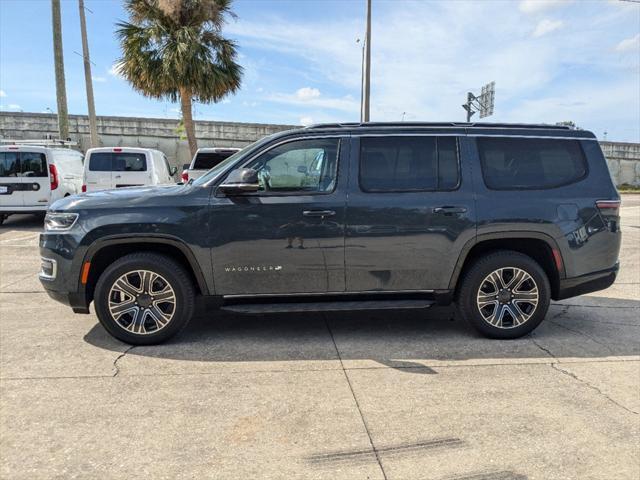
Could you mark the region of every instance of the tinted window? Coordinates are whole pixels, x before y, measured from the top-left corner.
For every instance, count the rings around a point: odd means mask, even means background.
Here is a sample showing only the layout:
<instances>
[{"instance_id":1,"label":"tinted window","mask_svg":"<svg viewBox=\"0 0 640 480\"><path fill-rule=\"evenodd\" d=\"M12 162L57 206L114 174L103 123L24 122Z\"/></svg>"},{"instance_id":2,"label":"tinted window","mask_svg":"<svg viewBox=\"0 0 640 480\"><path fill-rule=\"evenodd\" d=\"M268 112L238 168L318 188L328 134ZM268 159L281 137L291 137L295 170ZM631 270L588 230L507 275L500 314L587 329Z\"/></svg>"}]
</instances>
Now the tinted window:
<instances>
[{"instance_id":1,"label":"tinted window","mask_svg":"<svg viewBox=\"0 0 640 480\"><path fill-rule=\"evenodd\" d=\"M90 155L89 170L94 171L111 171L111 153L93 153Z\"/></svg>"},{"instance_id":2,"label":"tinted window","mask_svg":"<svg viewBox=\"0 0 640 480\"><path fill-rule=\"evenodd\" d=\"M495 138L478 138L478 144L485 182L488 187L494 189L534 189L549 188L573 182L583 177L586 173L584 158L579 142L574 140Z\"/></svg>"},{"instance_id":3,"label":"tinted window","mask_svg":"<svg viewBox=\"0 0 640 480\"><path fill-rule=\"evenodd\" d=\"M103 152L91 154L89 168L92 171L146 171L146 158L144 153L126 153L122 152L118 153Z\"/></svg>"},{"instance_id":4,"label":"tinted window","mask_svg":"<svg viewBox=\"0 0 640 480\"><path fill-rule=\"evenodd\" d=\"M18 161L18 157L17 153L13 152L0 152L0 177L16 177L20 176L20 166Z\"/></svg>"},{"instance_id":5,"label":"tinted window","mask_svg":"<svg viewBox=\"0 0 640 480\"><path fill-rule=\"evenodd\" d=\"M44 153L26 152L20 152L20 161L22 173L22 176L27 177L48 177L46 158Z\"/></svg>"},{"instance_id":6,"label":"tinted window","mask_svg":"<svg viewBox=\"0 0 640 480\"><path fill-rule=\"evenodd\" d=\"M203 152L197 153L194 163L193 169L199 169L208 170L219 164L221 162L235 153L235 151L231 150L219 152Z\"/></svg>"},{"instance_id":7,"label":"tinted window","mask_svg":"<svg viewBox=\"0 0 640 480\"><path fill-rule=\"evenodd\" d=\"M417 137L389 136L387 137L363 137L360 141L360 186L365 191L397 191L446 190L454 189L458 185L459 177L458 168L457 143L455 137L415 136Z\"/></svg>"},{"instance_id":8,"label":"tinted window","mask_svg":"<svg viewBox=\"0 0 640 480\"><path fill-rule=\"evenodd\" d=\"M260 156L248 166L258 171L260 191L287 192L331 192L335 188L339 139L314 139L290 142L274 148Z\"/></svg>"}]
</instances>

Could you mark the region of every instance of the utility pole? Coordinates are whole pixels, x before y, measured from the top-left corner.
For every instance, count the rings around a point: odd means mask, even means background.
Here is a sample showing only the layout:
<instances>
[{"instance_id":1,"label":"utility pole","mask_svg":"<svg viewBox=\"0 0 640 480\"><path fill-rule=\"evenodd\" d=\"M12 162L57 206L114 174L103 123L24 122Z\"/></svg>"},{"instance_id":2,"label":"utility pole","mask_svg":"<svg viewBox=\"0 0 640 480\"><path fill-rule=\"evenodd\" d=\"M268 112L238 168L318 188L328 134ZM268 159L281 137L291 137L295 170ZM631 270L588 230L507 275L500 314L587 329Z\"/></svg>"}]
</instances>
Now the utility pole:
<instances>
[{"instance_id":1,"label":"utility pole","mask_svg":"<svg viewBox=\"0 0 640 480\"><path fill-rule=\"evenodd\" d=\"M93 91L89 49L87 37L84 0L78 0L80 20L83 54L83 58L87 99L90 136L90 147L98 147L99 143Z\"/></svg>"},{"instance_id":2,"label":"utility pole","mask_svg":"<svg viewBox=\"0 0 640 480\"><path fill-rule=\"evenodd\" d=\"M60 10L60 0L51 0L52 12L52 21L55 71L57 104L57 110L59 133L61 139L66 140L69 136L68 117L63 54L62 41L61 15Z\"/></svg>"},{"instance_id":3,"label":"utility pole","mask_svg":"<svg viewBox=\"0 0 640 480\"><path fill-rule=\"evenodd\" d=\"M370 122L370 88L371 66L371 0L367 0L366 29L364 59L364 82L363 91L362 114L362 121L366 122Z\"/></svg>"}]
</instances>

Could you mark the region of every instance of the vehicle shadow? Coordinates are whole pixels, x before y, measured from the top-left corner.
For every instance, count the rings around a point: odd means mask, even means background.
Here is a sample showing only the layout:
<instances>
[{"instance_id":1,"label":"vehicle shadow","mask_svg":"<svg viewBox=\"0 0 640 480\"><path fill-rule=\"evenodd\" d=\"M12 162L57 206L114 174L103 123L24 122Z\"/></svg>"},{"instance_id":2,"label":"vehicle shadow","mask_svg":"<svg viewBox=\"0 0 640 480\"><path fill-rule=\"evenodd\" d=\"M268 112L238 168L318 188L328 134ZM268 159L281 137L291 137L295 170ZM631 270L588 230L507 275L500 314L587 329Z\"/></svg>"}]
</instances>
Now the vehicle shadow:
<instances>
[{"instance_id":1,"label":"vehicle shadow","mask_svg":"<svg viewBox=\"0 0 640 480\"><path fill-rule=\"evenodd\" d=\"M0 227L0 232L4 232L12 230L23 232L40 232L43 228L43 224L44 214L39 215L29 214L17 214L15 215L11 215L7 218L4 221Z\"/></svg>"},{"instance_id":2,"label":"vehicle shadow","mask_svg":"<svg viewBox=\"0 0 640 480\"><path fill-rule=\"evenodd\" d=\"M255 316L222 313L206 314L201 312L178 338L161 345L132 348L127 355L200 362L265 362L314 360L373 361L386 366L416 373L437 373L426 365L439 365L451 361L485 361L547 359L553 361L559 357L588 358L640 355L640 301L624 300L624 306L568 306L553 304L544 323L531 334L516 340L491 340L483 337L455 315L454 308L437 307L427 311L376 311L324 314L274 314ZM84 337L85 341L97 347L121 352L123 344L109 336L100 325L96 325ZM611 305L621 301L615 299L597 298L604 305Z\"/></svg>"}]
</instances>

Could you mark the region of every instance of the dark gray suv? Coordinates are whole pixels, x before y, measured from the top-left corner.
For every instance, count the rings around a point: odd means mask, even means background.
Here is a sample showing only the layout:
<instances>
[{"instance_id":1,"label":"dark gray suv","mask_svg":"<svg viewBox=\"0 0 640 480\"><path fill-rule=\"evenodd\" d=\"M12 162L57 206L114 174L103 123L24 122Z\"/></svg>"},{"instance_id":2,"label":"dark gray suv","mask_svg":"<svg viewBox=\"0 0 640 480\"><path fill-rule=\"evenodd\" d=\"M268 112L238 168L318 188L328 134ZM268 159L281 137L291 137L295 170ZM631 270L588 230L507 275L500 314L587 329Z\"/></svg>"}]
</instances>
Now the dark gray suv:
<instances>
[{"instance_id":1,"label":"dark gray suv","mask_svg":"<svg viewBox=\"0 0 640 480\"><path fill-rule=\"evenodd\" d=\"M425 123L368 123L364 124L326 124L275 134L248 146L195 181L176 186L120 189L70 197L52 204L40 241L42 261L40 280L51 297L71 306L76 313L88 313L91 301L101 323L113 336L132 344L152 344L166 340L188 325L197 299L224 310L246 313L420 308L456 302L462 316L487 337L517 338L533 330L544 319L551 299L558 300L609 287L616 278L621 235L619 221L620 198L612 182L600 146L591 132L546 125Z\"/></svg>"}]
</instances>

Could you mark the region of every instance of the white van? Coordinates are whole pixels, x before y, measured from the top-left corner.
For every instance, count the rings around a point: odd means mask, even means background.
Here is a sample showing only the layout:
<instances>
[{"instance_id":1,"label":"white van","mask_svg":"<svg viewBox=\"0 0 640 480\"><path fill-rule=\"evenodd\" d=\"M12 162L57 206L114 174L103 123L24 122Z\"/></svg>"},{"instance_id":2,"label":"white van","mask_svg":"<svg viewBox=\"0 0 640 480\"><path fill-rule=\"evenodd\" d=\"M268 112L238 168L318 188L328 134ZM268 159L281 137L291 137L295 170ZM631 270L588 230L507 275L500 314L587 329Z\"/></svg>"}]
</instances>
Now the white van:
<instances>
[{"instance_id":1,"label":"white van","mask_svg":"<svg viewBox=\"0 0 640 480\"><path fill-rule=\"evenodd\" d=\"M50 204L61 198L81 192L83 171L83 156L80 152L67 148L54 148L16 142L17 144L0 146L0 225L10 214L25 213L45 213Z\"/></svg>"},{"instance_id":2,"label":"white van","mask_svg":"<svg viewBox=\"0 0 640 480\"><path fill-rule=\"evenodd\" d=\"M82 191L88 192L125 187L168 184L175 183L173 176L176 172L176 168L169 165L167 158L161 151L152 149L127 147L102 147L89 149L86 153Z\"/></svg>"}]
</instances>

